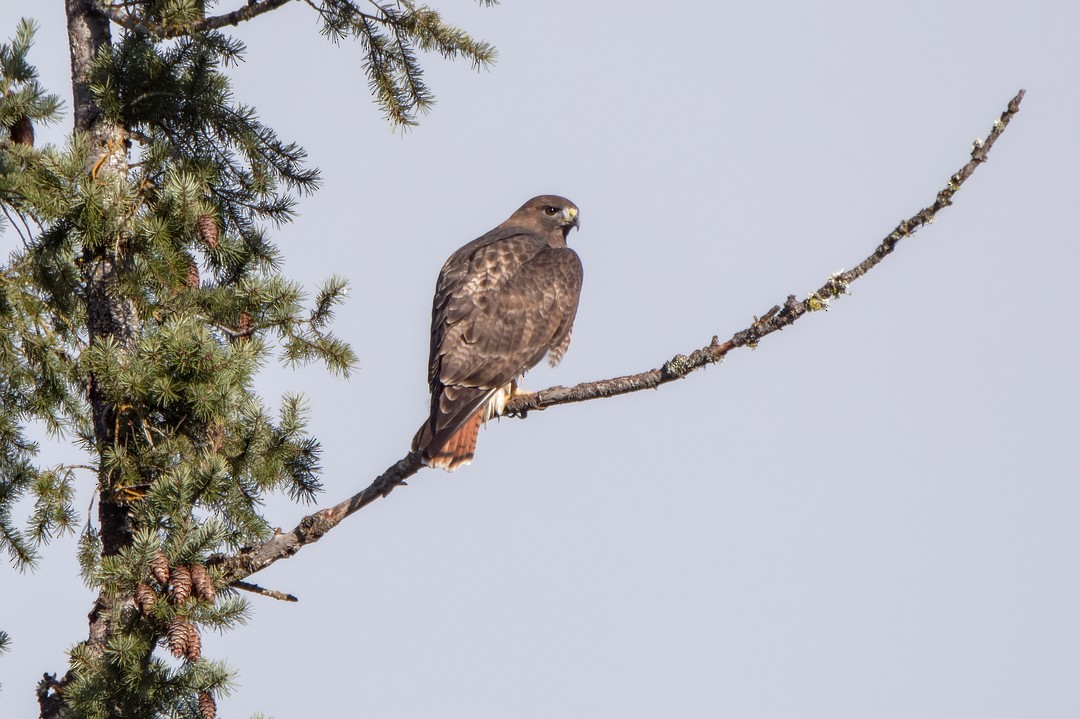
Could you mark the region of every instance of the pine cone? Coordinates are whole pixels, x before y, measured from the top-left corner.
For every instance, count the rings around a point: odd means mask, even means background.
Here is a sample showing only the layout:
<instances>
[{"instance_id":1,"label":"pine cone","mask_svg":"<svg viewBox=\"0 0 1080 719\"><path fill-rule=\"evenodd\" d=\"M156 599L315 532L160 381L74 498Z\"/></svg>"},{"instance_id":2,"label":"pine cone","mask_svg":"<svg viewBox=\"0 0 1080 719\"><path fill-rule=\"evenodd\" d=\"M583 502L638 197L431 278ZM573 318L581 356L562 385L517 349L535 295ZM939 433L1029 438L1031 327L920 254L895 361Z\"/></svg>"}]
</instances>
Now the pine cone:
<instances>
[{"instance_id":1,"label":"pine cone","mask_svg":"<svg viewBox=\"0 0 1080 719\"><path fill-rule=\"evenodd\" d=\"M156 603L157 597L153 590L146 583L139 583L136 587L134 595L135 604L142 615L148 616L150 612Z\"/></svg>"},{"instance_id":2,"label":"pine cone","mask_svg":"<svg viewBox=\"0 0 1080 719\"><path fill-rule=\"evenodd\" d=\"M205 566L200 564L194 564L189 566L195 595L198 599L213 602L215 599L215 590L209 574Z\"/></svg>"},{"instance_id":3,"label":"pine cone","mask_svg":"<svg viewBox=\"0 0 1080 719\"><path fill-rule=\"evenodd\" d=\"M200 635L197 629L193 624L187 622L187 645L184 654L185 658L192 662L198 661L201 656L201 640Z\"/></svg>"},{"instance_id":4,"label":"pine cone","mask_svg":"<svg viewBox=\"0 0 1080 719\"><path fill-rule=\"evenodd\" d=\"M250 338L253 331L253 323L250 314L246 312L241 312L236 330L241 339L245 341Z\"/></svg>"},{"instance_id":5,"label":"pine cone","mask_svg":"<svg viewBox=\"0 0 1080 719\"><path fill-rule=\"evenodd\" d=\"M216 703L212 695L204 691L200 691L198 697L198 712L200 719L216 719Z\"/></svg>"},{"instance_id":6,"label":"pine cone","mask_svg":"<svg viewBox=\"0 0 1080 719\"><path fill-rule=\"evenodd\" d=\"M183 565L179 565L172 569L171 585L169 593L169 600L172 605L176 606L181 604L188 599L191 594L192 588L192 578L189 568Z\"/></svg>"},{"instance_id":7,"label":"pine cone","mask_svg":"<svg viewBox=\"0 0 1080 719\"><path fill-rule=\"evenodd\" d=\"M186 286L190 289L198 289L200 285L200 275L197 263L192 259L189 264L185 280Z\"/></svg>"},{"instance_id":8,"label":"pine cone","mask_svg":"<svg viewBox=\"0 0 1080 719\"><path fill-rule=\"evenodd\" d=\"M8 128L12 142L16 144L21 144L29 146L34 146L34 132L33 125L28 117L23 116L18 119Z\"/></svg>"},{"instance_id":9,"label":"pine cone","mask_svg":"<svg viewBox=\"0 0 1080 719\"><path fill-rule=\"evenodd\" d=\"M169 562L164 553L159 550L150 561L150 573L157 582L163 587L168 585L170 577L170 567Z\"/></svg>"},{"instance_id":10,"label":"pine cone","mask_svg":"<svg viewBox=\"0 0 1080 719\"><path fill-rule=\"evenodd\" d=\"M215 218L209 214L202 214L197 219L197 229L201 238L205 245L212 249L216 249L219 244L219 229Z\"/></svg>"},{"instance_id":11,"label":"pine cone","mask_svg":"<svg viewBox=\"0 0 1080 719\"><path fill-rule=\"evenodd\" d=\"M194 628L186 619L179 617L175 617L170 623L167 630L166 638L168 646L171 652L175 657L180 658L186 656L189 650L189 644L191 633L188 629L194 630Z\"/></svg>"}]
</instances>

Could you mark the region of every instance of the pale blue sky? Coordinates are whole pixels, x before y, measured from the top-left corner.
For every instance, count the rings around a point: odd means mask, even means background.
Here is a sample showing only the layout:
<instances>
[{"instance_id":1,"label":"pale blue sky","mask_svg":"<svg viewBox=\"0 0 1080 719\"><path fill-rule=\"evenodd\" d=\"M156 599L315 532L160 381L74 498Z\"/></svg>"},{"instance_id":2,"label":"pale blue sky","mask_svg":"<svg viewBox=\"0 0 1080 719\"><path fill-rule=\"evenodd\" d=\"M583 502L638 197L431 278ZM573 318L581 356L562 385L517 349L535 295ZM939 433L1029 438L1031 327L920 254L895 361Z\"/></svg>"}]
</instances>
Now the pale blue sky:
<instances>
[{"instance_id":1,"label":"pale blue sky","mask_svg":"<svg viewBox=\"0 0 1080 719\"><path fill-rule=\"evenodd\" d=\"M1080 6L1072 2L592 2L508 0L494 9L450 0L436 6L501 51L490 73L428 57L428 78L440 102L419 128L403 136L391 132L370 100L354 47L335 48L317 35L314 14L300 2L235 31L250 47L235 90L286 138L306 145L326 187L300 204L300 221L274 234L287 257L287 273L311 285L334 272L349 276L354 286L337 326L362 358L352 381L327 379L317 370L266 372L264 394L303 389L325 450L325 505L349 495L403 455L426 410L426 360L430 297L437 272L448 253L494 226L535 193L562 193L582 208L582 230L570 237L586 268L574 341L561 367L531 372L524 384L536 388L638 372L747 326L753 316L862 259L898 221L929 203L1021 86L1029 91L1020 115L951 207L833 306L724 363L660 391L562 408L487 427L473 465L452 475L428 471L255 581L301 596L295 606L255 598L250 626L204 640L205 656L227 659L238 672L237 691L219 704L221 716L455 718L711 717L856 719L1074 717L1080 713L1080 621L1077 332L1072 303L1080 254L1077 243ZM65 671L65 648L84 637L91 598L74 571L73 542L60 541L32 576L1 568L0 625L14 636L13 652L0 658L0 716L36 716L33 686L42 673ZM9 36L19 15L35 15L43 25L34 57L47 83L66 98L70 84L60 0L5 1L0 9L0 35ZM277 501L268 510L280 526L292 527L305 510Z\"/></svg>"}]
</instances>

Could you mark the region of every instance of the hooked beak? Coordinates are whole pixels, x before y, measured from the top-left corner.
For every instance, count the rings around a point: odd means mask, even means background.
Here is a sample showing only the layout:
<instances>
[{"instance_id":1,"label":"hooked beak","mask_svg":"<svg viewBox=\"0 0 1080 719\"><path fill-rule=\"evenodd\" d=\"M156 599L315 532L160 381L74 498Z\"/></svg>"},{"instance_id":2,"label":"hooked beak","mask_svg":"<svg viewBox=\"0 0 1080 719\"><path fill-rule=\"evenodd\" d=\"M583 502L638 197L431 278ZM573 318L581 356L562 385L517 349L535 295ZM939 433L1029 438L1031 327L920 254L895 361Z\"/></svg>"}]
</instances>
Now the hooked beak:
<instances>
[{"instance_id":1,"label":"hooked beak","mask_svg":"<svg viewBox=\"0 0 1080 719\"><path fill-rule=\"evenodd\" d=\"M567 227L571 227L579 229L579 213L577 208L571 207L563 209L563 225Z\"/></svg>"}]
</instances>

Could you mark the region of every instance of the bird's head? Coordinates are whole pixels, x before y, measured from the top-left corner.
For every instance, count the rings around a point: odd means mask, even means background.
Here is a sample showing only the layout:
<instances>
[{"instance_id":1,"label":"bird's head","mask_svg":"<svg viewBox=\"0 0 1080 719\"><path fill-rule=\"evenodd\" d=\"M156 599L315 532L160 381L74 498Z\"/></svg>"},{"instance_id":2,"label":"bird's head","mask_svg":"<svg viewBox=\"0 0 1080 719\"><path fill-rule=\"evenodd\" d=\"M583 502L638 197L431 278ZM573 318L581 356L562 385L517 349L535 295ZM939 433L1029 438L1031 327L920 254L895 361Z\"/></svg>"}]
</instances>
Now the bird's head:
<instances>
[{"instance_id":1,"label":"bird's head","mask_svg":"<svg viewBox=\"0 0 1080 719\"><path fill-rule=\"evenodd\" d=\"M564 244L571 229L579 227L579 211L576 205L564 197L553 195L542 195L531 199L515 212L511 219L516 219L548 236L557 235L561 237Z\"/></svg>"}]
</instances>

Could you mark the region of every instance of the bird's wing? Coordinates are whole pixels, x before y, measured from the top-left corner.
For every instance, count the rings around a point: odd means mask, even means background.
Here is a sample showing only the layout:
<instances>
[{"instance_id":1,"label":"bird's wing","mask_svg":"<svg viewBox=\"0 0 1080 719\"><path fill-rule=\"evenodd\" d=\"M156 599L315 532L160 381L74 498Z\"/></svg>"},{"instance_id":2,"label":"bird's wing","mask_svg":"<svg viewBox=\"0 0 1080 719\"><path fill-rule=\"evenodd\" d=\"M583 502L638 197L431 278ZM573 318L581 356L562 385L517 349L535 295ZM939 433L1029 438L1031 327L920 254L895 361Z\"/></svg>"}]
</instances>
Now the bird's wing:
<instances>
[{"instance_id":1,"label":"bird's wing","mask_svg":"<svg viewBox=\"0 0 1080 719\"><path fill-rule=\"evenodd\" d=\"M581 281L581 263L571 249L549 247L542 238L521 233L474 247L471 251L455 253L444 268L437 291L433 314L430 376L432 393L432 444L438 445L442 437L449 437L482 407L495 393L541 360L551 350L565 347L576 310Z\"/></svg>"}]
</instances>

